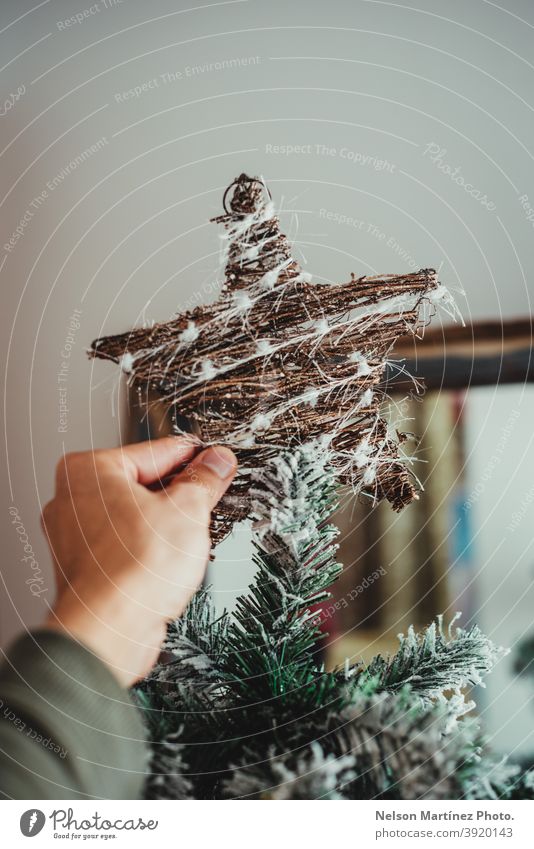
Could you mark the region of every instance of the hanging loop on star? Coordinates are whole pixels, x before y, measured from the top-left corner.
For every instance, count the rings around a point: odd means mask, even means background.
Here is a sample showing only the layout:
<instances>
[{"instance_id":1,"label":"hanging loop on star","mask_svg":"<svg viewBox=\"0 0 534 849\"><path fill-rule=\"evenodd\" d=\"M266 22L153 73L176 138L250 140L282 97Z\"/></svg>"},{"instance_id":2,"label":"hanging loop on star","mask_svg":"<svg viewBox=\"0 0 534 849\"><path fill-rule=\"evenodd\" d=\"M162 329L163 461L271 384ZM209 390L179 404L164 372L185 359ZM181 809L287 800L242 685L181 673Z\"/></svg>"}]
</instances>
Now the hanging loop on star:
<instances>
[{"instance_id":1,"label":"hanging loop on star","mask_svg":"<svg viewBox=\"0 0 534 849\"><path fill-rule=\"evenodd\" d=\"M267 196L268 200L272 201L272 196L270 191L266 184L258 177L249 177L247 174L243 173L227 187L223 197L223 207L227 215L247 216L265 204L264 198ZM228 199L231 192L232 194L231 199Z\"/></svg>"}]
</instances>

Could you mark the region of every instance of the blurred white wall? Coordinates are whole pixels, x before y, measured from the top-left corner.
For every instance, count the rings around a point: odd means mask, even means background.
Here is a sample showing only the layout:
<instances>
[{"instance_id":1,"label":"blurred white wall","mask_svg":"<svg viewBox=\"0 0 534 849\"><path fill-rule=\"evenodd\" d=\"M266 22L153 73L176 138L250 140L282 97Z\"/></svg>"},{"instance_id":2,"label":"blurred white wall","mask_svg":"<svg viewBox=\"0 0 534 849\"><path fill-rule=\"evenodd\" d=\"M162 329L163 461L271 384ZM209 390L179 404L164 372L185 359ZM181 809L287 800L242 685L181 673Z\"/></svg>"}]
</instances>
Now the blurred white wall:
<instances>
[{"instance_id":1,"label":"blurred white wall","mask_svg":"<svg viewBox=\"0 0 534 849\"><path fill-rule=\"evenodd\" d=\"M0 206L1 343L6 375L4 398L4 482L1 635L3 643L24 626L41 621L45 596L30 595L19 540L8 510L15 504L51 594L50 567L38 520L40 507L52 494L53 469L61 450L117 444L120 424L115 368L86 360L84 349L97 334L123 331L144 318L160 320L186 306L215 276L218 266L218 229L207 220L221 210L221 190L241 171L263 174L269 181L299 256L320 280L346 280L348 275L435 266L445 284L466 292L459 302L467 319L530 313L527 281L532 277L533 132L533 67L530 61L534 15L528 0L512 0L504 4L427 1L419 9L373 0L294 1L244 0L196 4L173 1L4 0L0 6ZM213 575L223 600L243 585L248 576L248 540L245 533L224 547ZM57 384L73 313L78 318L64 379ZM58 386L62 385L68 409L61 433Z\"/></svg>"},{"instance_id":2,"label":"blurred white wall","mask_svg":"<svg viewBox=\"0 0 534 849\"><path fill-rule=\"evenodd\" d=\"M486 680L486 689L478 693L477 702L483 714L485 727L498 751L515 756L534 753L534 679L518 678L513 669L518 643L526 637L534 636L534 487L532 457L534 438L532 419L534 412L534 386L514 386L477 389L469 391L466 407L466 501L472 505L472 575L476 592L472 620L498 645L511 649L510 654L501 660Z\"/></svg>"}]
</instances>

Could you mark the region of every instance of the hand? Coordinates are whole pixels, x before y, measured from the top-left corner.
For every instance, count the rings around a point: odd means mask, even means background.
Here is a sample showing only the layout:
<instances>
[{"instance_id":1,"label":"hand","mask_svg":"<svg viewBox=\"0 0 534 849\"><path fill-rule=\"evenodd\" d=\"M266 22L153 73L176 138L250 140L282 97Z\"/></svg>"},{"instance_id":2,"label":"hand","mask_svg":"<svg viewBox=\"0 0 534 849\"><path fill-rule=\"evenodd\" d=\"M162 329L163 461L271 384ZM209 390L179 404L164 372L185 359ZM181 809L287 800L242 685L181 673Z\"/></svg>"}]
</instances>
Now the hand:
<instances>
[{"instance_id":1,"label":"hand","mask_svg":"<svg viewBox=\"0 0 534 849\"><path fill-rule=\"evenodd\" d=\"M193 444L183 438L170 437L111 450L66 454L57 466L55 497L44 507L42 521L54 561L58 585L57 600L46 622L47 627L63 631L84 644L107 664L125 687L145 675L156 661L169 619L179 616L202 582L210 550L209 525L211 511L234 478L236 467L236 456L226 447L211 447L199 453ZM158 490L147 489L152 485L160 486Z\"/></svg>"}]
</instances>

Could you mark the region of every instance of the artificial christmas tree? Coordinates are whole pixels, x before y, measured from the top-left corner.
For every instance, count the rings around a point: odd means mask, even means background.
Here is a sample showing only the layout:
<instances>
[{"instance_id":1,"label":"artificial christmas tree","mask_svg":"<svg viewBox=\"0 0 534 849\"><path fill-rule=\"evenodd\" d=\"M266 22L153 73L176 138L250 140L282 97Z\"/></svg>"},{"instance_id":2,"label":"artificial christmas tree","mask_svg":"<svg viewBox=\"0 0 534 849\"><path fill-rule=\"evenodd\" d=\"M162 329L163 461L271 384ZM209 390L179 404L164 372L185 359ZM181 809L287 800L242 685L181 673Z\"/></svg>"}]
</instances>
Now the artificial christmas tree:
<instances>
[{"instance_id":1,"label":"artificial christmas tree","mask_svg":"<svg viewBox=\"0 0 534 849\"><path fill-rule=\"evenodd\" d=\"M312 283L294 261L262 182L242 174L225 194L225 243L226 281L219 299L166 323L95 341L92 355L118 361L140 392L156 389L162 401L191 423L197 444L225 443L237 451L241 475L212 518L212 540L219 541L239 518L252 518L257 570L253 583L232 614L216 617L207 590L200 590L181 619L169 624L164 658L133 691L147 724L152 753L147 782L148 798L352 799L357 798L507 798L532 796L533 777L490 757L462 692L488 672L501 653L475 628L446 633L439 619L420 638L410 630L393 659L376 658L369 666L346 664L342 670L326 671L318 658L321 635L318 607L342 568L336 563L335 529L329 522L340 482L377 501L386 497L397 510L417 494L398 444L403 439L380 416L381 384L392 344L402 332L417 333L427 320L426 305L437 301L452 311L452 300L431 269L408 275L353 279L340 287Z\"/></svg>"},{"instance_id":2,"label":"artificial christmas tree","mask_svg":"<svg viewBox=\"0 0 534 849\"><path fill-rule=\"evenodd\" d=\"M393 659L376 657L369 666L349 665L330 673L316 660L315 649L322 638L312 606L328 597L328 588L341 569L335 562L335 528L327 523L335 504L335 481L330 457L322 444L309 444L282 454L254 474L252 490L257 572L248 594L239 598L234 615L215 616L206 589L197 595L183 618L171 624L165 646L168 657L133 691L146 718L153 749L146 794L151 798L375 799L532 798L534 776L487 753L478 721L466 715L475 705L463 697L462 689L480 682L502 653L475 628L446 632L440 619L419 637L410 630Z\"/></svg>"}]
</instances>

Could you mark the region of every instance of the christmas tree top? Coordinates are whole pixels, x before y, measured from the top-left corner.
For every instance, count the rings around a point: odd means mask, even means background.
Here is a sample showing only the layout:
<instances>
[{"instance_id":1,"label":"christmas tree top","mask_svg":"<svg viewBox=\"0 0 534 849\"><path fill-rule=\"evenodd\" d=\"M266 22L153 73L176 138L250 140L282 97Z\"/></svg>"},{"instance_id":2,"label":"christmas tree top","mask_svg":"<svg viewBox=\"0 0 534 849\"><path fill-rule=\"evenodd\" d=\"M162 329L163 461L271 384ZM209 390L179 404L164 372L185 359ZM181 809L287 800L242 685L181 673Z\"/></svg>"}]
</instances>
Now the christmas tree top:
<instances>
[{"instance_id":1,"label":"christmas tree top","mask_svg":"<svg viewBox=\"0 0 534 849\"><path fill-rule=\"evenodd\" d=\"M138 387L141 404L150 404L148 390L155 390L161 401L187 422L200 445L226 444L236 451L240 473L212 516L212 540L217 544L236 522L251 514L250 475L282 451L322 438L340 481L378 501L386 497L397 510L416 497L415 482L398 449L405 436L391 430L379 413L384 394L381 388L390 351L400 334L417 334L428 318L428 303L450 298L432 268L409 274L354 278L337 286L313 281L293 257L288 239L282 232L268 191L262 179L241 174L226 190L223 200L224 214L212 220L225 226L223 254L225 280L218 300L177 315L173 320L94 341L90 354L119 363L133 385ZM182 432L175 417L175 432Z\"/></svg>"}]
</instances>

